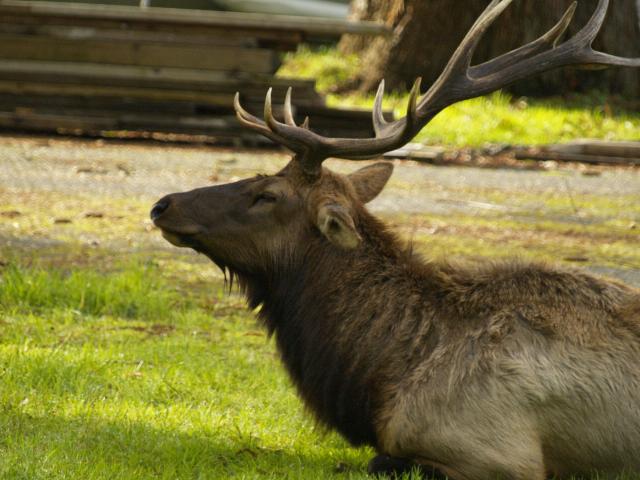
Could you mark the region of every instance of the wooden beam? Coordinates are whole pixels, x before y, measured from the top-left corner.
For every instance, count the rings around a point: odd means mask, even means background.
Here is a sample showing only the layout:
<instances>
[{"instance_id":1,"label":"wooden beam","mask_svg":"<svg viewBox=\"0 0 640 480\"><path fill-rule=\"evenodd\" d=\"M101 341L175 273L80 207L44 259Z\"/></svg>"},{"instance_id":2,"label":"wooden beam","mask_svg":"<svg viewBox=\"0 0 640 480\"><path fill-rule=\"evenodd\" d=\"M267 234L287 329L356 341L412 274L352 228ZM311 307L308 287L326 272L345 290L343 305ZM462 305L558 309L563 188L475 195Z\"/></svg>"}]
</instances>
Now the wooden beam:
<instances>
[{"instance_id":1,"label":"wooden beam","mask_svg":"<svg viewBox=\"0 0 640 480\"><path fill-rule=\"evenodd\" d=\"M71 111L62 111L58 113L42 112L32 109L23 109L13 112L0 111L0 128L4 129L79 134L118 136L119 131L124 137L129 132L142 132L175 133L191 135L205 135L218 138L252 139L264 143L264 139L253 132L241 127L234 115L161 115L145 113L116 112L108 111L91 113ZM353 137L365 137L371 134L368 130L359 129L352 125L350 129L341 129L341 132ZM336 131L334 125L322 125L313 130L324 135L335 135Z\"/></svg>"},{"instance_id":2,"label":"wooden beam","mask_svg":"<svg viewBox=\"0 0 640 480\"><path fill-rule=\"evenodd\" d=\"M551 160L563 162L572 162L594 164L629 165L640 165L640 158L620 157L601 155L591 155L576 153L566 153L547 151L517 150L515 153L515 159L546 160Z\"/></svg>"},{"instance_id":3,"label":"wooden beam","mask_svg":"<svg viewBox=\"0 0 640 480\"><path fill-rule=\"evenodd\" d=\"M20 35L0 34L0 59L29 60L126 65L232 71L239 70L249 73L275 73L280 62L278 53L269 49L206 45L187 45L178 43L161 45L135 41L131 42L120 42L116 45L109 41L39 37L30 35Z\"/></svg>"},{"instance_id":4,"label":"wooden beam","mask_svg":"<svg viewBox=\"0 0 640 480\"><path fill-rule=\"evenodd\" d=\"M0 0L0 14L23 14L32 16L51 17L59 16L101 20L112 20L132 22L151 22L158 25L167 24L196 25L214 27L223 27L227 29L290 30L303 32L308 35L336 37L345 33L365 35L383 35L392 33L388 27L376 22L357 22L353 21L293 16L194 10L166 8L144 8L109 5L91 5L57 2L49 2L10 0Z\"/></svg>"},{"instance_id":5,"label":"wooden beam","mask_svg":"<svg viewBox=\"0 0 640 480\"><path fill-rule=\"evenodd\" d=\"M101 86L103 93L109 89L116 94L115 88L130 88L140 96L144 95L143 90L156 90L159 96L162 90L179 92L175 96L209 93L233 95L239 90L245 98L263 98L268 88L273 87L275 102L282 102L287 88L291 86L294 90L294 99L299 103L322 106L325 100L314 90L314 81L281 78L277 78L267 75L251 75L242 73L169 68L53 62L14 60L0 61L0 81L9 82L16 88L27 88L30 83L42 85L49 84L50 88L64 84L77 86L81 92L92 86ZM177 98L168 92L169 98Z\"/></svg>"},{"instance_id":6,"label":"wooden beam","mask_svg":"<svg viewBox=\"0 0 640 480\"><path fill-rule=\"evenodd\" d=\"M90 36L112 38L134 37L144 41L149 38L155 41L164 37L167 41L181 40L187 42L206 44L220 44L253 45L283 51L293 51L306 35L298 30L281 30L250 28L245 29L239 28L229 29L222 26L215 26L180 24L155 24L151 22L129 22L122 20L106 20L77 17L53 16L33 16L4 13L0 4L0 23L2 29L12 33L19 29L35 34L39 31L57 31L56 35L63 38L65 36L74 38Z\"/></svg>"},{"instance_id":7,"label":"wooden beam","mask_svg":"<svg viewBox=\"0 0 640 480\"><path fill-rule=\"evenodd\" d=\"M589 139L582 139L562 144L557 144L543 147L548 152L572 153L601 156L613 156L635 158L640 158L640 141L612 141Z\"/></svg>"},{"instance_id":8,"label":"wooden beam","mask_svg":"<svg viewBox=\"0 0 640 480\"><path fill-rule=\"evenodd\" d=\"M42 25L35 22L19 22L24 18L18 17L13 18L1 17L0 22L0 33L12 35L26 35L56 39L64 39L78 41L85 41L98 40L119 43L144 42L154 44L205 45L243 47L260 47L259 39L252 36L242 36L226 35L222 32L218 35L206 34L195 32L177 32L169 30L135 30L113 27L106 27L75 25ZM298 36L292 35L286 40L292 44L297 44L300 40Z\"/></svg>"}]
</instances>

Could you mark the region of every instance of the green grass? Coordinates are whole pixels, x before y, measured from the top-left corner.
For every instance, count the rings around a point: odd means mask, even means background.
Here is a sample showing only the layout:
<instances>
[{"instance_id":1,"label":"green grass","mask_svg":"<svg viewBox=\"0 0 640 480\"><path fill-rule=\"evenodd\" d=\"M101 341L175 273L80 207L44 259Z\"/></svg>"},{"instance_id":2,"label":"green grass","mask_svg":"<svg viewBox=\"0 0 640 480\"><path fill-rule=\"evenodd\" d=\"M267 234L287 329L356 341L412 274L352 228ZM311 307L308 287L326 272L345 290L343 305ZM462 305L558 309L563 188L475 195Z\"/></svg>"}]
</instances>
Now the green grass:
<instances>
[{"instance_id":1,"label":"green grass","mask_svg":"<svg viewBox=\"0 0 640 480\"><path fill-rule=\"evenodd\" d=\"M359 67L359 61L357 55L345 55L330 47L320 47L316 49L312 49L305 45L301 45L297 51L286 55L283 64L278 71L278 76L311 79L315 79L318 90L325 93L348 86L354 79Z\"/></svg>"},{"instance_id":2,"label":"green grass","mask_svg":"<svg viewBox=\"0 0 640 480\"><path fill-rule=\"evenodd\" d=\"M114 265L105 261L93 266L69 265L67 269L47 263L46 256L34 262L24 257L5 266L0 272L0 479L83 479L92 480L269 478L306 479L324 478L365 479L365 465L373 453L370 449L352 449L337 435L315 428L312 418L303 409L279 361L273 345L238 295L228 293L220 276L203 284L193 278L197 270L213 267L179 257L170 261L158 253L159 262L135 259ZM433 255L446 254L470 255L480 247L471 236L452 231L426 238L416 235L419 245ZM450 217L447 224L501 231L508 225L492 225L487 217L478 223L462 217ZM502 247L483 251L484 256L503 256L505 240L485 235L483 243ZM437 217L412 220L438 224ZM513 253L518 247L511 242L506 250ZM409 219L395 219L406 225Z\"/></svg>"},{"instance_id":3,"label":"green grass","mask_svg":"<svg viewBox=\"0 0 640 480\"><path fill-rule=\"evenodd\" d=\"M576 96L570 99L536 99L514 98L505 93L498 92L487 96L458 103L443 111L416 136L416 141L453 147L478 147L489 143L534 145L564 142L581 138L601 138L611 140L634 140L640 137L640 113L636 111L625 111L621 106L623 102L612 103L606 95L598 94ZM351 83L360 67L357 56L343 56L334 49L326 48L315 50L304 47L297 52L287 56L278 74L284 77L316 79L319 90L328 94L328 103L333 106L372 108L373 96L356 93L346 94L333 94L336 88L343 88ZM391 92L385 97L384 108L393 110L397 118L404 115L406 107L406 92Z\"/></svg>"},{"instance_id":4,"label":"green grass","mask_svg":"<svg viewBox=\"0 0 640 480\"><path fill-rule=\"evenodd\" d=\"M337 436L317 429L302 407L278 361L274 348L236 295L226 295L220 279L201 292L178 292L159 268L134 262L99 274L88 268L75 268L71 271L10 265L1 272L0 295L0 479L33 479L260 478L364 478L364 466L372 452L366 449L354 450Z\"/></svg>"},{"instance_id":5,"label":"green grass","mask_svg":"<svg viewBox=\"0 0 640 480\"><path fill-rule=\"evenodd\" d=\"M99 193L11 190L0 189L0 448L0 479L83 479L94 480L268 478L313 479L362 479L372 450L351 448L338 435L315 428L312 417L304 410L271 342L237 293L226 293L222 276L206 258L169 246L147 220L152 198L121 198ZM580 265L640 271L640 196L600 195L552 190L544 194L507 188L451 187L442 198L495 204L507 210L463 208L447 214L387 214L386 219L405 238L414 238L416 249L430 257L499 258L516 256L573 264L580 257ZM386 194L407 192L413 186L394 176ZM105 213L99 218L85 215L97 209ZM256 159L262 168L269 156Z\"/></svg>"},{"instance_id":6,"label":"green grass","mask_svg":"<svg viewBox=\"0 0 640 480\"><path fill-rule=\"evenodd\" d=\"M152 268L148 266L135 266L108 275L90 270L76 270L66 273L60 271L39 269L26 272L12 264L4 271L0 285L0 305L12 305L13 311L44 312L50 309L59 308L70 310L79 314L93 316L110 315L126 318L138 318L143 319L158 318L163 319L171 314L171 306L177 303L179 297L177 292L164 287L160 282L158 276L152 274Z\"/></svg>"}]
</instances>

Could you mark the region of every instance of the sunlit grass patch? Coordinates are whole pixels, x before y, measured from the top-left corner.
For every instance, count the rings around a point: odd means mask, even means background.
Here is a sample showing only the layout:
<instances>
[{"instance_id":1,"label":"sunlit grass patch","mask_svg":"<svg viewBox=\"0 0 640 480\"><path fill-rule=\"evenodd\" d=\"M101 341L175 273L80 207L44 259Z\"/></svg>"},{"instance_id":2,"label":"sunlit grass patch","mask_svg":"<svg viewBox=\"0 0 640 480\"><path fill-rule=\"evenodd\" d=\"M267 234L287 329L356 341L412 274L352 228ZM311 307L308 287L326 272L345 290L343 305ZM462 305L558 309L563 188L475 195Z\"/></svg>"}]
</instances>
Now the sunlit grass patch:
<instances>
[{"instance_id":1,"label":"sunlit grass patch","mask_svg":"<svg viewBox=\"0 0 640 480\"><path fill-rule=\"evenodd\" d=\"M186 296L172 284L174 274L188 280L190 269L174 269L168 276L151 262L132 262L100 268L46 268L15 263L0 269L0 479L50 479L245 478L366 478L363 468L372 452L367 449L352 449L335 434L325 434L304 411L278 359L273 345L236 293L228 294L220 277ZM183 288L191 282L180 282Z\"/></svg>"},{"instance_id":2,"label":"sunlit grass patch","mask_svg":"<svg viewBox=\"0 0 640 480\"><path fill-rule=\"evenodd\" d=\"M12 264L4 270L0 279L0 312L17 311L43 312L52 309L68 309L86 315L111 315L132 318L161 318L169 315L172 307L178 305L181 299L176 289L169 287L157 273L157 269L150 263L146 265L134 264L122 270L107 274L91 269L77 269L67 272L42 268L24 269Z\"/></svg>"},{"instance_id":3,"label":"sunlit grass patch","mask_svg":"<svg viewBox=\"0 0 640 480\"><path fill-rule=\"evenodd\" d=\"M359 65L359 59L357 55L345 55L330 47L323 47L312 49L305 45L301 45L295 53L290 53L285 56L284 62L278 72L278 76L292 78L314 79L319 90L323 92L331 91L349 84L355 78Z\"/></svg>"},{"instance_id":4,"label":"sunlit grass patch","mask_svg":"<svg viewBox=\"0 0 640 480\"><path fill-rule=\"evenodd\" d=\"M488 143L497 143L533 145L566 142L580 138L602 138L610 140L636 139L640 137L640 114L620 111L612 115L603 113L602 103L585 104L558 99L536 100L538 99L519 100L501 92L466 101L454 105L441 112L419 135L418 140L430 143L439 143L447 145L478 146Z\"/></svg>"}]
</instances>

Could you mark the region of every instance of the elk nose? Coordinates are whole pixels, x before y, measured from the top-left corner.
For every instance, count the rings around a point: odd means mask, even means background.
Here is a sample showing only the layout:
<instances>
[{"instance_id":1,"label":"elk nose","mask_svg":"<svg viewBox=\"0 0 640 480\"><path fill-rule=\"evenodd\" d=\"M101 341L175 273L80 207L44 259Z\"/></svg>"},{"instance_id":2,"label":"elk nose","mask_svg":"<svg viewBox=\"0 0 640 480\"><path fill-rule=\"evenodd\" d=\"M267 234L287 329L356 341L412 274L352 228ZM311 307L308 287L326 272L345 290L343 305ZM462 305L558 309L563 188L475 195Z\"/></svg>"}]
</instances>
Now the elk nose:
<instances>
[{"instance_id":1,"label":"elk nose","mask_svg":"<svg viewBox=\"0 0 640 480\"><path fill-rule=\"evenodd\" d=\"M150 212L150 218L154 221L160 217L162 213L166 211L170 204L169 199L163 198L156 203L152 208Z\"/></svg>"}]
</instances>

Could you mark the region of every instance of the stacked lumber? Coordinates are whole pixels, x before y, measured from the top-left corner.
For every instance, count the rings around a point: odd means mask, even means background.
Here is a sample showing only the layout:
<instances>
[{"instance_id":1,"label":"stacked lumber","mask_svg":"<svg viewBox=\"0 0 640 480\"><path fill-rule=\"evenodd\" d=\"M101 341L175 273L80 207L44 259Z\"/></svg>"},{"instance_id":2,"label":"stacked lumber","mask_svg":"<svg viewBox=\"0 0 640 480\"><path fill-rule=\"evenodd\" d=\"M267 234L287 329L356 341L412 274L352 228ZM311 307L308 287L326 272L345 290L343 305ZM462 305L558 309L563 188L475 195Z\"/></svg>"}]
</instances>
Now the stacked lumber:
<instances>
[{"instance_id":1,"label":"stacked lumber","mask_svg":"<svg viewBox=\"0 0 640 480\"><path fill-rule=\"evenodd\" d=\"M565 162L576 162L594 164L629 165L640 165L640 142L630 141L610 141L583 139L563 144L551 145L534 148L516 150L515 155L516 159L550 160Z\"/></svg>"},{"instance_id":2,"label":"stacked lumber","mask_svg":"<svg viewBox=\"0 0 640 480\"><path fill-rule=\"evenodd\" d=\"M367 136L371 134L368 112L327 108L323 97L315 91L315 81L285 79L274 76L283 52L294 50L301 41L310 38L332 38L346 32L372 35L384 33L384 27L370 23L354 23L342 20L221 12L9 0L0 0L0 128L42 131L77 132L112 135L118 131L179 133L212 137L216 141L257 140L254 135L240 128L232 109L233 95L240 90L244 107L256 114L261 113L267 88L273 87L274 104L282 104L287 87L293 87L296 119L310 116L314 131L333 136Z\"/></svg>"}]
</instances>

